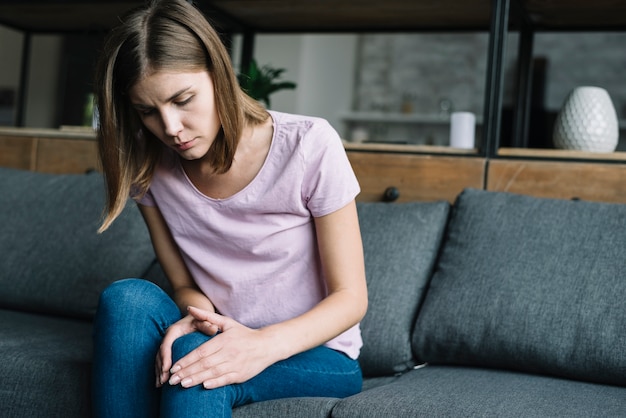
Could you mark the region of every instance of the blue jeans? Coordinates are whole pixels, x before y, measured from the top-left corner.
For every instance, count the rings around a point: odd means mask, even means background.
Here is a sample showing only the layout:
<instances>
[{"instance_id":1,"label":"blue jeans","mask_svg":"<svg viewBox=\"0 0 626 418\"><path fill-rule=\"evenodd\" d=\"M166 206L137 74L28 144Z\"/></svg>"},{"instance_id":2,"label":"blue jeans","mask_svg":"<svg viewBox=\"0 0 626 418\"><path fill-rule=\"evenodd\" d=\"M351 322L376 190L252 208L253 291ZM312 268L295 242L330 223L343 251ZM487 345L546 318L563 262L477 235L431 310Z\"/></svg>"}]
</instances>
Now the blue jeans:
<instances>
[{"instance_id":1,"label":"blue jeans","mask_svg":"<svg viewBox=\"0 0 626 418\"><path fill-rule=\"evenodd\" d=\"M201 385L187 389L177 386L164 385L160 390L155 387L155 357L166 329L181 318L181 313L172 299L157 286L148 281L136 279L126 279L114 283L102 293L94 324L93 402L95 418L131 417L135 418L146 417L230 417L234 407L265 400L303 396L345 397L361 391L362 379L359 364L342 353L321 346L274 364L255 377L246 382L209 390L204 389ZM175 341L172 348L173 363L212 337L197 332L182 337Z\"/></svg>"}]
</instances>

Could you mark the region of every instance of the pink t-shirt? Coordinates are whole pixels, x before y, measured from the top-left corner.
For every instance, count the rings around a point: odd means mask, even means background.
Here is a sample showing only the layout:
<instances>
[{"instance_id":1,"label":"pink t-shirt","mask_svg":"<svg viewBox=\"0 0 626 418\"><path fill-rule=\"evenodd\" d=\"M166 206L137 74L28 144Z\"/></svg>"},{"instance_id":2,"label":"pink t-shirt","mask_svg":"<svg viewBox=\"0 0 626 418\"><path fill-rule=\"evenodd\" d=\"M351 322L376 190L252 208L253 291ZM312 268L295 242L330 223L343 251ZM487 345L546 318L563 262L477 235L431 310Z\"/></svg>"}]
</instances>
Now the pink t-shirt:
<instances>
[{"instance_id":1,"label":"pink t-shirt","mask_svg":"<svg viewBox=\"0 0 626 418\"><path fill-rule=\"evenodd\" d=\"M219 312L249 327L257 328L289 319L308 311L327 295L317 247L313 219L333 212L343 207L355 198L360 189L338 134L325 120L270 111L275 128L269 152L259 173L243 190L225 199L210 198L198 191L186 175L177 156L171 152L156 170L148 193L140 200L141 204L158 207L168 225L186 264L198 286L210 299ZM356 359L362 345L360 330L358 324L325 344Z\"/></svg>"}]
</instances>

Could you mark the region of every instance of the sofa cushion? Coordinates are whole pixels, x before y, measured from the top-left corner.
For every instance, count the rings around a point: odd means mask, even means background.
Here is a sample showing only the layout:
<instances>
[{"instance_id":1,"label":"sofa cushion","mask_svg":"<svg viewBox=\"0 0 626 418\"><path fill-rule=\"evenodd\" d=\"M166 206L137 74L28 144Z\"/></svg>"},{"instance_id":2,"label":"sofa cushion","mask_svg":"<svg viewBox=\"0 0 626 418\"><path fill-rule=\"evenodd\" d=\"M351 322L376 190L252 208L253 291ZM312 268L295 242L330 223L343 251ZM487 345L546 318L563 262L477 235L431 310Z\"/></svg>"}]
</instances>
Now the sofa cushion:
<instances>
[{"instance_id":1,"label":"sofa cushion","mask_svg":"<svg viewBox=\"0 0 626 418\"><path fill-rule=\"evenodd\" d=\"M497 417L501 418L536 417L600 418L624 416L626 409L626 388L596 384L552 377L527 374L508 371L460 367L428 366L401 376L393 383L366 391L341 401L333 408L333 418L369 418L390 417L397 418L436 417Z\"/></svg>"},{"instance_id":2,"label":"sofa cushion","mask_svg":"<svg viewBox=\"0 0 626 418\"><path fill-rule=\"evenodd\" d=\"M445 227L450 205L446 202L417 203L417 202L392 204L388 203L358 203L358 211L363 243L369 300L368 311L361 324L364 345L361 352L360 361L365 376L388 375L405 371L415 364L411 349L411 332L417 310L422 299L422 294L431 275Z\"/></svg>"},{"instance_id":3,"label":"sofa cushion","mask_svg":"<svg viewBox=\"0 0 626 418\"><path fill-rule=\"evenodd\" d=\"M338 398L317 397L301 397L297 398L286 398L248 404L240 407L234 408L232 418L274 418L278 417L285 418L324 418L331 417L332 409L339 400Z\"/></svg>"},{"instance_id":4,"label":"sofa cushion","mask_svg":"<svg viewBox=\"0 0 626 418\"><path fill-rule=\"evenodd\" d=\"M91 416L90 385L91 380L92 326L88 321L68 318L60 318L0 309L0 355L3 363L0 384L0 393L1 417L49 417L82 418Z\"/></svg>"},{"instance_id":5,"label":"sofa cushion","mask_svg":"<svg viewBox=\"0 0 626 418\"><path fill-rule=\"evenodd\" d=\"M508 193L467 190L461 194L455 204L439 262L417 322L413 341L417 356L427 362L507 368L611 384L626 385L626 231L626 205L536 198Z\"/></svg>"},{"instance_id":6,"label":"sofa cushion","mask_svg":"<svg viewBox=\"0 0 626 418\"><path fill-rule=\"evenodd\" d=\"M155 258L146 227L137 208L131 203L111 228L102 234L97 234L104 203L103 177L97 173L81 175L56 175L0 168L0 218L3 222L0 244L0 307L85 317L94 315L100 292L112 281L126 277L140 277L153 263Z\"/></svg>"}]
</instances>

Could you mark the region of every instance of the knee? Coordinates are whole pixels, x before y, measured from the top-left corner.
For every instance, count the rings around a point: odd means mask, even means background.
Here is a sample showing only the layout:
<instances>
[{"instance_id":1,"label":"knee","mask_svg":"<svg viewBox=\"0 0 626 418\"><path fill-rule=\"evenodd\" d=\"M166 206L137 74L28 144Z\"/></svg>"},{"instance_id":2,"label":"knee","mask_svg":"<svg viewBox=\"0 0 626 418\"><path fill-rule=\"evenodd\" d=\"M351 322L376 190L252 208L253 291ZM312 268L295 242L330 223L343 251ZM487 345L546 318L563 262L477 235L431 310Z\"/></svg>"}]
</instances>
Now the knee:
<instances>
[{"instance_id":1,"label":"knee","mask_svg":"<svg viewBox=\"0 0 626 418\"><path fill-rule=\"evenodd\" d=\"M199 332L192 332L194 333L187 334L176 339L172 345L172 361L173 363L179 360L188 354L196 348L211 338L208 336Z\"/></svg>"},{"instance_id":2,"label":"knee","mask_svg":"<svg viewBox=\"0 0 626 418\"><path fill-rule=\"evenodd\" d=\"M151 287L157 286L147 280L137 279L124 279L112 283L100 294L100 304L106 304L110 303L117 304L121 303L125 304L130 303L130 304L135 303L136 300L142 300L145 298L145 294L150 292Z\"/></svg>"},{"instance_id":3,"label":"knee","mask_svg":"<svg viewBox=\"0 0 626 418\"><path fill-rule=\"evenodd\" d=\"M98 306L98 314L103 315L107 315L114 314L117 310L122 309L126 312L133 311L145 311L147 303L152 299L151 295L155 295L159 292L163 292L154 284L146 280L138 279L124 279L115 282L108 286L100 295Z\"/></svg>"}]
</instances>

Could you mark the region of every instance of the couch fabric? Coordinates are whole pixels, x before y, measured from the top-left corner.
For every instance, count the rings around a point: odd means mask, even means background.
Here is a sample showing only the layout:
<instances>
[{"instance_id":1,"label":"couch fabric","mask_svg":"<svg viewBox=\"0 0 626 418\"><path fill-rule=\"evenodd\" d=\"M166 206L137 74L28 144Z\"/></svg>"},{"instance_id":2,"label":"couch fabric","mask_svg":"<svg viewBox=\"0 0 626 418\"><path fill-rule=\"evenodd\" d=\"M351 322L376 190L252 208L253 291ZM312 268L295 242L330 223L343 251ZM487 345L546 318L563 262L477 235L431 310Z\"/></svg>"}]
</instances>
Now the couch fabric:
<instances>
[{"instance_id":1,"label":"couch fabric","mask_svg":"<svg viewBox=\"0 0 626 418\"><path fill-rule=\"evenodd\" d=\"M4 219L0 244L0 254L4 254L0 273L0 306L19 310L84 318L91 318L95 312L100 292L114 280L126 277L143 277L154 262L154 255L147 230L137 210L126 210L107 232L99 235L94 234L100 224L104 201L102 176L96 173L81 175L56 175L1 169L0 174L0 219Z\"/></svg>"},{"instance_id":2,"label":"couch fabric","mask_svg":"<svg viewBox=\"0 0 626 418\"><path fill-rule=\"evenodd\" d=\"M362 237L364 252L367 256L365 262L369 299L368 312L361 324L363 340L368 342L362 349L360 357L361 366L368 377L381 376L404 372L416 365L411 349L411 335L415 318L429 280L443 235L449 211L449 205L446 201L433 203L407 203L392 205L384 205L376 203L358 203L358 211L362 226ZM380 337L383 332L386 338Z\"/></svg>"},{"instance_id":3,"label":"couch fabric","mask_svg":"<svg viewBox=\"0 0 626 418\"><path fill-rule=\"evenodd\" d=\"M417 321L414 342L417 357L425 362L511 369L624 386L626 379L626 205L544 199L478 191L466 191L457 200L449 226L446 241L424 305Z\"/></svg>"},{"instance_id":4,"label":"couch fabric","mask_svg":"<svg viewBox=\"0 0 626 418\"><path fill-rule=\"evenodd\" d=\"M531 417L544 418L548 417L591 418L624 417L626 412L626 387L608 386L531 374L490 369L453 366L435 366L431 365L405 374L392 383L374 388L337 403L331 415L338 418L387 417L402 418L425 417L480 417L509 418Z\"/></svg>"},{"instance_id":5,"label":"couch fabric","mask_svg":"<svg viewBox=\"0 0 626 418\"><path fill-rule=\"evenodd\" d=\"M236 408L234 418L293 417L386 417L451 416L544 417L548 416L587 417L626 416L626 309L626 205L540 199L505 193L465 190L452 207L446 202L393 204L371 203L358 205L365 254L370 306L361 326L365 345L360 360L365 377L363 393L344 399L324 398L282 399ZM99 174L55 176L0 168L0 215L4 221L0 243L0 349L3 360L0 388L0 415L4 417L90 417L91 321L101 289L123 277L143 277L167 288L163 273L155 259L141 215L131 202L119 222L102 235L96 234L103 202L102 178Z\"/></svg>"}]
</instances>

